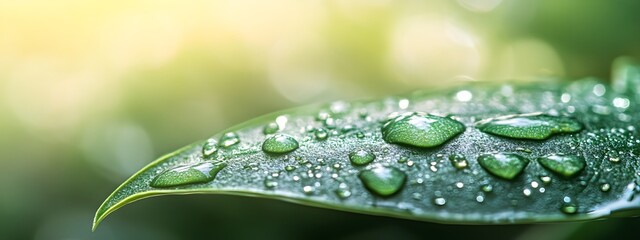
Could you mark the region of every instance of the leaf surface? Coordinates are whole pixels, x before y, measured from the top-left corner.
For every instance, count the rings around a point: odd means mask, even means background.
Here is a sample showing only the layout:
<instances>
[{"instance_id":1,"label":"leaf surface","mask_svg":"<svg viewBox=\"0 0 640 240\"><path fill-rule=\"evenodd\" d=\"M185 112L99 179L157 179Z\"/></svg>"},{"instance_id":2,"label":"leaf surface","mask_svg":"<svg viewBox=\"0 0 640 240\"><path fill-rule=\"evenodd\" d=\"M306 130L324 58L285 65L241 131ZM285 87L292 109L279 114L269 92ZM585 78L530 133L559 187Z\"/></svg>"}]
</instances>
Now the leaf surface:
<instances>
[{"instance_id":1,"label":"leaf surface","mask_svg":"<svg viewBox=\"0 0 640 240\"><path fill-rule=\"evenodd\" d=\"M619 60L612 88L594 79L585 79L571 82L545 82L528 85L471 86L443 91L421 91L401 97L391 97L375 101L343 102L303 107L260 117L169 154L146 166L116 189L99 208L94 219L94 229L108 214L129 203L148 197L173 194L230 194L278 199L308 205L355 212L445 223L477 224L570 221L639 214L640 141L638 96L640 69L629 60ZM478 128L493 120L501 124L518 123L510 128L492 128L497 134ZM398 131L382 130L390 122L396 120L404 124ZM566 131L559 124L555 129L553 123L570 121L572 128ZM482 155L485 160L483 166L477 161ZM541 166L540 159L550 159ZM425 141L432 136L435 141Z\"/></svg>"}]
</instances>

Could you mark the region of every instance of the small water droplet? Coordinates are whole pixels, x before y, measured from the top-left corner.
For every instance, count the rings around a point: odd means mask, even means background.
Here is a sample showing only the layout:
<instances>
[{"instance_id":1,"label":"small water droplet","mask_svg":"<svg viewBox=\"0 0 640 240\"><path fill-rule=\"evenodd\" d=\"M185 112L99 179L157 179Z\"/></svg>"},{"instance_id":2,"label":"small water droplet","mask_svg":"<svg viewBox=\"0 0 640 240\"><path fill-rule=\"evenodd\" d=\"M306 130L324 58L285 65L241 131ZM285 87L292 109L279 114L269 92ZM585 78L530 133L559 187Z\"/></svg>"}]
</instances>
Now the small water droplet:
<instances>
[{"instance_id":1,"label":"small water droplet","mask_svg":"<svg viewBox=\"0 0 640 240\"><path fill-rule=\"evenodd\" d=\"M478 195L476 198L476 200L479 204L480 203L484 202L484 197L482 195Z\"/></svg>"},{"instance_id":2,"label":"small water droplet","mask_svg":"<svg viewBox=\"0 0 640 240\"><path fill-rule=\"evenodd\" d=\"M461 90L463 91L458 91L455 96L456 100L463 102L467 102L471 100L473 98L473 94L470 91L466 90Z\"/></svg>"},{"instance_id":3,"label":"small water droplet","mask_svg":"<svg viewBox=\"0 0 640 240\"><path fill-rule=\"evenodd\" d=\"M324 126L329 129L335 129L337 125L336 120L333 118L330 117L324 120Z\"/></svg>"},{"instance_id":4,"label":"small water droplet","mask_svg":"<svg viewBox=\"0 0 640 240\"><path fill-rule=\"evenodd\" d=\"M457 169L463 169L467 167L468 165L468 163L465 156L461 154L453 154L449 156L449 159L452 165Z\"/></svg>"},{"instance_id":5,"label":"small water droplet","mask_svg":"<svg viewBox=\"0 0 640 240\"><path fill-rule=\"evenodd\" d=\"M539 177L543 184L544 183L546 185L548 185L550 182L551 184L552 178L548 176L541 176Z\"/></svg>"},{"instance_id":6,"label":"small water droplet","mask_svg":"<svg viewBox=\"0 0 640 240\"><path fill-rule=\"evenodd\" d=\"M523 190L523 192L524 196L529 197L531 194L532 193L530 189L526 188Z\"/></svg>"},{"instance_id":7,"label":"small water droplet","mask_svg":"<svg viewBox=\"0 0 640 240\"><path fill-rule=\"evenodd\" d=\"M204 158L209 158L213 156L218 150L217 144L218 146L218 144L216 140L212 138L209 138L204 144L202 148L202 153Z\"/></svg>"},{"instance_id":8,"label":"small water droplet","mask_svg":"<svg viewBox=\"0 0 640 240\"><path fill-rule=\"evenodd\" d=\"M596 84L593 88L592 92L593 92L594 95L599 96L603 96L605 94L606 90L605 86L602 84Z\"/></svg>"},{"instance_id":9,"label":"small water droplet","mask_svg":"<svg viewBox=\"0 0 640 240\"><path fill-rule=\"evenodd\" d=\"M410 103L411 102L407 99L401 99L398 103L399 108L405 110L403 109L407 109Z\"/></svg>"},{"instance_id":10,"label":"small water droplet","mask_svg":"<svg viewBox=\"0 0 640 240\"><path fill-rule=\"evenodd\" d=\"M279 125L275 122L271 122L267 124L266 124L263 129L263 133L266 134L271 134L276 133L279 129Z\"/></svg>"},{"instance_id":11,"label":"small water droplet","mask_svg":"<svg viewBox=\"0 0 640 240\"><path fill-rule=\"evenodd\" d=\"M361 181L367 189L373 193L383 197L387 197L392 195L396 193L401 190L405 183L407 177L405 173L398 169L393 167L378 166L371 169L365 170L360 172L358 176Z\"/></svg>"},{"instance_id":12,"label":"small water droplet","mask_svg":"<svg viewBox=\"0 0 640 240\"><path fill-rule=\"evenodd\" d=\"M272 153L276 154L287 153L296 150L299 146L297 141L292 136L284 134L278 134L267 137L262 145L262 150L268 153Z\"/></svg>"},{"instance_id":13,"label":"small water droplet","mask_svg":"<svg viewBox=\"0 0 640 240\"><path fill-rule=\"evenodd\" d=\"M613 99L613 105L618 108L622 108L625 109L629 107L630 103L629 99L625 98L617 97Z\"/></svg>"},{"instance_id":14,"label":"small water droplet","mask_svg":"<svg viewBox=\"0 0 640 240\"><path fill-rule=\"evenodd\" d=\"M437 116L418 112L407 112L396 117L386 122L382 128L382 135L384 140L389 143L395 143L408 145L418 147L432 147L440 145L464 131L465 128L463 124L450 118Z\"/></svg>"},{"instance_id":15,"label":"small water droplet","mask_svg":"<svg viewBox=\"0 0 640 240\"><path fill-rule=\"evenodd\" d=\"M464 183L462 182L457 182L456 184L455 182L455 186L460 189L464 187Z\"/></svg>"},{"instance_id":16,"label":"small water droplet","mask_svg":"<svg viewBox=\"0 0 640 240\"><path fill-rule=\"evenodd\" d=\"M409 160L408 159L407 157L402 157L398 159L397 162L400 163L405 163Z\"/></svg>"},{"instance_id":17,"label":"small water droplet","mask_svg":"<svg viewBox=\"0 0 640 240\"><path fill-rule=\"evenodd\" d=\"M150 185L151 187L162 188L189 184L204 183L214 180L218 172L227 166L223 163L216 163L209 161L194 164L178 166L164 171L154 178Z\"/></svg>"},{"instance_id":18,"label":"small water droplet","mask_svg":"<svg viewBox=\"0 0 640 240\"><path fill-rule=\"evenodd\" d=\"M586 165L584 158L575 155L553 154L538 158L538 162L544 167L554 172L555 173L565 177L570 177L574 176L582 170L583 170Z\"/></svg>"},{"instance_id":19,"label":"small water droplet","mask_svg":"<svg viewBox=\"0 0 640 240\"><path fill-rule=\"evenodd\" d=\"M444 206L446 203L446 199L441 197L437 197L439 198L435 198L433 201L434 204L440 206Z\"/></svg>"},{"instance_id":20,"label":"small water droplet","mask_svg":"<svg viewBox=\"0 0 640 240\"><path fill-rule=\"evenodd\" d=\"M296 167L291 165L287 165L286 167L285 165L285 170L291 172L289 171L293 171L297 168Z\"/></svg>"},{"instance_id":21,"label":"small water droplet","mask_svg":"<svg viewBox=\"0 0 640 240\"><path fill-rule=\"evenodd\" d=\"M376 156L372 153L368 151L364 150L357 150L359 151L352 152L349 154L349 158L352 164L360 166L365 165L370 163L374 160Z\"/></svg>"},{"instance_id":22,"label":"small water droplet","mask_svg":"<svg viewBox=\"0 0 640 240\"><path fill-rule=\"evenodd\" d=\"M277 187L278 186L278 182L270 178L266 178L264 182L264 186L269 189L272 189Z\"/></svg>"},{"instance_id":23,"label":"small water droplet","mask_svg":"<svg viewBox=\"0 0 640 240\"><path fill-rule=\"evenodd\" d=\"M563 203L560 209L563 213L568 214L574 214L576 213L578 209L577 205L568 203L565 203L564 205Z\"/></svg>"},{"instance_id":24,"label":"small water droplet","mask_svg":"<svg viewBox=\"0 0 640 240\"><path fill-rule=\"evenodd\" d=\"M490 173L498 177L509 180L513 179L522 172L529 162L529 160L521 156L516 154L504 153L496 153L492 154L484 154L479 156L477 160L480 165L486 170Z\"/></svg>"},{"instance_id":25,"label":"small water droplet","mask_svg":"<svg viewBox=\"0 0 640 240\"><path fill-rule=\"evenodd\" d=\"M349 198L352 194L350 190L348 189L339 188L335 190L336 195L340 198L343 199Z\"/></svg>"},{"instance_id":26,"label":"small water droplet","mask_svg":"<svg viewBox=\"0 0 640 240\"><path fill-rule=\"evenodd\" d=\"M538 182L534 181L531 182L531 187L534 188L538 188L539 184Z\"/></svg>"},{"instance_id":27,"label":"small water droplet","mask_svg":"<svg viewBox=\"0 0 640 240\"><path fill-rule=\"evenodd\" d=\"M618 163L620 162L620 158L618 157L609 157L609 161L613 163Z\"/></svg>"},{"instance_id":28,"label":"small water droplet","mask_svg":"<svg viewBox=\"0 0 640 240\"><path fill-rule=\"evenodd\" d=\"M316 128L314 134L316 138L316 139L321 140L326 140L328 136L328 132L323 128Z\"/></svg>"},{"instance_id":29,"label":"small water droplet","mask_svg":"<svg viewBox=\"0 0 640 240\"><path fill-rule=\"evenodd\" d=\"M571 99L572 98L570 94L568 93L563 93L561 96L561 101L564 103L568 103Z\"/></svg>"},{"instance_id":30,"label":"small water droplet","mask_svg":"<svg viewBox=\"0 0 640 240\"><path fill-rule=\"evenodd\" d=\"M609 191L611 187L610 184L606 183L605 183L600 186L600 190L603 192L607 192Z\"/></svg>"},{"instance_id":31,"label":"small water droplet","mask_svg":"<svg viewBox=\"0 0 640 240\"><path fill-rule=\"evenodd\" d=\"M582 124L573 119L565 117L559 117L540 114L533 114L513 115L483 120L477 123L477 128L481 131L500 136L519 139L528 139L541 140L546 139L555 134L564 133L574 133L580 131L582 128Z\"/></svg>"},{"instance_id":32,"label":"small water droplet","mask_svg":"<svg viewBox=\"0 0 640 240\"><path fill-rule=\"evenodd\" d=\"M226 148L228 148L240 142L240 139L238 135L234 132L227 132L229 133L225 133L220 139L220 146Z\"/></svg>"},{"instance_id":33,"label":"small water droplet","mask_svg":"<svg viewBox=\"0 0 640 240\"><path fill-rule=\"evenodd\" d=\"M421 200L422 198L422 194L418 193L413 193L412 196L413 199L416 200Z\"/></svg>"},{"instance_id":34,"label":"small water droplet","mask_svg":"<svg viewBox=\"0 0 640 240\"><path fill-rule=\"evenodd\" d=\"M303 190L304 193L308 195L312 194L315 190L316 189L312 186L306 185L308 186L304 186L302 190Z\"/></svg>"},{"instance_id":35,"label":"small water droplet","mask_svg":"<svg viewBox=\"0 0 640 240\"><path fill-rule=\"evenodd\" d=\"M489 184L485 184L481 186L481 190L486 193L492 192L493 190L493 186Z\"/></svg>"}]
</instances>

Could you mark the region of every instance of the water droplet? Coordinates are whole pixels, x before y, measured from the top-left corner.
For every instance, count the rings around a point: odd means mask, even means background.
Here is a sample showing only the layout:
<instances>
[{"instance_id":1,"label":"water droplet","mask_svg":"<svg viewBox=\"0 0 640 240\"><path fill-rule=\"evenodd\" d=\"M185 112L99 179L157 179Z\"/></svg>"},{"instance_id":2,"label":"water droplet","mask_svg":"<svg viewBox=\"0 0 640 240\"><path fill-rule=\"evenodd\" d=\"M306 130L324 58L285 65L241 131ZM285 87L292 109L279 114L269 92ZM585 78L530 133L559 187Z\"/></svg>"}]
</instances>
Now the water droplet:
<instances>
[{"instance_id":1,"label":"water droplet","mask_svg":"<svg viewBox=\"0 0 640 240\"><path fill-rule=\"evenodd\" d=\"M368 190L375 194L385 197L391 196L401 190L405 183L407 177L405 173L393 167L377 166L377 167L367 170L362 171L358 176L361 181Z\"/></svg>"},{"instance_id":2,"label":"water droplet","mask_svg":"<svg viewBox=\"0 0 640 240\"><path fill-rule=\"evenodd\" d=\"M606 90L605 86L602 84L596 84L593 88L592 92L593 92L594 95L599 96L603 96L605 94Z\"/></svg>"},{"instance_id":3,"label":"water droplet","mask_svg":"<svg viewBox=\"0 0 640 240\"><path fill-rule=\"evenodd\" d=\"M618 163L620 162L620 158L618 157L609 157L609 161L613 163Z\"/></svg>"},{"instance_id":4,"label":"water droplet","mask_svg":"<svg viewBox=\"0 0 640 240\"><path fill-rule=\"evenodd\" d=\"M332 113L338 115L347 113L350 109L350 104L347 102L341 101L337 101L330 104L329 109L331 112Z\"/></svg>"},{"instance_id":5,"label":"water droplet","mask_svg":"<svg viewBox=\"0 0 640 240\"><path fill-rule=\"evenodd\" d=\"M351 191L347 189L343 189L339 188L340 189L336 189L335 192L338 197L342 199L345 199L351 196Z\"/></svg>"},{"instance_id":6,"label":"water droplet","mask_svg":"<svg viewBox=\"0 0 640 240\"><path fill-rule=\"evenodd\" d=\"M504 153L496 153L494 154L484 154L479 156L477 160L480 165L489 172L494 175L501 178L509 180L513 179L522 172L522 171L528 164L529 160L521 156L516 154Z\"/></svg>"},{"instance_id":7,"label":"water droplet","mask_svg":"<svg viewBox=\"0 0 640 240\"><path fill-rule=\"evenodd\" d=\"M549 185L547 184L551 183L552 179L551 177L547 176L540 176L540 180L546 185Z\"/></svg>"},{"instance_id":8,"label":"water droplet","mask_svg":"<svg viewBox=\"0 0 640 240\"><path fill-rule=\"evenodd\" d=\"M349 158L352 164L362 166L370 163L374 160L376 156L372 153L368 151L364 150L357 150L359 151L352 152L349 154Z\"/></svg>"},{"instance_id":9,"label":"water droplet","mask_svg":"<svg viewBox=\"0 0 640 240\"><path fill-rule=\"evenodd\" d=\"M209 161L205 162L187 165L182 165L164 171L154 178L150 185L151 187L162 188L189 184L204 183L213 181L219 171L226 167L226 164L222 163L216 163Z\"/></svg>"},{"instance_id":10,"label":"water droplet","mask_svg":"<svg viewBox=\"0 0 640 240\"><path fill-rule=\"evenodd\" d=\"M563 93L561 96L561 100L563 103L567 103L571 100L572 96L568 93Z\"/></svg>"},{"instance_id":11,"label":"water droplet","mask_svg":"<svg viewBox=\"0 0 640 240\"><path fill-rule=\"evenodd\" d=\"M401 99L398 103L399 108L402 109L407 109L410 103L411 102L407 99Z\"/></svg>"},{"instance_id":12,"label":"water droplet","mask_svg":"<svg viewBox=\"0 0 640 240\"><path fill-rule=\"evenodd\" d=\"M296 168L296 167L291 165L287 165L286 167L285 165L285 170L290 172L291 171L295 170Z\"/></svg>"},{"instance_id":13,"label":"water droplet","mask_svg":"<svg viewBox=\"0 0 640 240\"><path fill-rule=\"evenodd\" d=\"M299 146L297 141L291 136L284 134L277 134L268 137L262 144L262 150L268 153L280 154L281 153L287 153L296 150Z\"/></svg>"},{"instance_id":14,"label":"water droplet","mask_svg":"<svg viewBox=\"0 0 640 240\"><path fill-rule=\"evenodd\" d=\"M481 190L486 193L492 192L493 190L493 186L489 184L486 184L481 186Z\"/></svg>"},{"instance_id":15,"label":"water droplet","mask_svg":"<svg viewBox=\"0 0 640 240\"><path fill-rule=\"evenodd\" d=\"M467 167L468 165L468 163L465 156L461 154L453 154L449 156L449 159L452 165L457 169L463 169Z\"/></svg>"},{"instance_id":16,"label":"water droplet","mask_svg":"<svg viewBox=\"0 0 640 240\"><path fill-rule=\"evenodd\" d=\"M546 139L555 134L564 133L572 133L580 131L582 129L582 125L578 122L570 118L553 116L538 114L525 114L523 115L513 115L483 120L477 123L477 128L481 131L500 136L521 139L530 139L539 140Z\"/></svg>"},{"instance_id":17,"label":"water droplet","mask_svg":"<svg viewBox=\"0 0 640 240\"><path fill-rule=\"evenodd\" d=\"M202 153L204 158L209 158L213 156L218 150L217 144L218 144L216 140L212 138L209 138L204 144L202 148Z\"/></svg>"},{"instance_id":18,"label":"water droplet","mask_svg":"<svg viewBox=\"0 0 640 240\"><path fill-rule=\"evenodd\" d=\"M270 178L266 178L264 182L264 186L269 189L272 189L277 187L278 186L278 182Z\"/></svg>"},{"instance_id":19,"label":"water droplet","mask_svg":"<svg viewBox=\"0 0 640 240\"><path fill-rule=\"evenodd\" d=\"M407 112L396 117L386 122L382 128L382 135L384 140L389 143L395 143L404 144L417 147L432 147L440 145L464 131L465 128L463 124L450 118L437 116L418 112Z\"/></svg>"},{"instance_id":20,"label":"water droplet","mask_svg":"<svg viewBox=\"0 0 640 240\"><path fill-rule=\"evenodd\" d=\"M275 122L271 122L267 124L266 124L263 129L263 133L266 134L271 134L276 133L279 129L279 125Z\"/></svg>"},{"instance_id":21,"label":"water droplet","mask_svg":"<svg viewBox=\"0 0 640 240\"><path fill-rule=\"evenodd\" d=\"M304 186L302 190L303 190L304 193L308 195L311 194L315 191L315 188L312 186L310 186L306 185L308 186Z\"/></svg>"},{"instance_id":22,"label":"water droplet","mask_svg":"<svg viewBox=\"0 0 640 240\"><path fill-rule=\"evenodd\" d=\"M225 133L220 139L220 146L226 148L233 146L240 142L240 139L238 135L234 132L227 132L229 133Z\"/></svg>"},{"instance_id":23,"label":"water droplet","mask_svg":"<svg viewBox=\"0 0 640 240\"><path fill-rule=\"evenodd\" d=\"M553 154L538 158L538 162L544 167L562 176L567 177L571 177L583 170L586 164L584 158L574 155Z\"/></svg>"},{"instance_id":24,"label":"water droplet","mask_svg":"<svg viewBox=\"0 0 640 240\"><path fill-rule=\"evenodd\" d=\"M457 101L466 102L470 101L473 97L473 95L470 91L466 90L462 90L462 91L457 92L455 97Z\"/></svg>"},{"instance_id":25,"label":"water droplet","mask_svg":"<svg viewBox=\"0 0 640 240\"><path fill-rule=\"evenodd\" d=\"M610 184L606 183L605 183L601 185L600 190L603 192L607 192L609 191L611 187Z\"/></svg>"},{"instance_id":26,"label":"water droplet","mask_svg":"<svg viewBox=\"0 0 640 240\"><path fill-rule=\"evenodd\" d=\"M480 203L484 202L484 197L482 195L478 195L476 198L476 200L479 204Z\"/></svg>"},{"instance_id":27,"label":"water droplet","mask_svg":"<svg viewBox=\"0 0 640 240\"><path fill-rule=\"evenodd\" d=\"M324 120L324 126L329 129L335 129L337 125L336 120L333 118L330 117Z\"/></svg>"},{"instance_id":28,"label":"water droplet","mask_svg":"<svg viewBox=\"0 0 640 240\"><path fill-rule=\"evenodd\" d=\"M413 193L412 196L412 198L415 200L421 200L422 198L422 194L415 192L417 193Z\"/></svg>"},{"instance_id":29,"label":"water droplet","mask_svg":"<svg viewBox=\"0 0 640 240\"><path fill-rule=\"evenodd\" d=\"M613 99L613 105L618 108L622 108L625 109L629 107L630 103L629 99L625 98L623 98L617 97Z\"/></svg>"},{"instance_id":30,"label":"water droplet","mask_svg":"<svg viewBox=\"0 0 640 240\"><path fill-rule=\"evenodd\" d=\"M439 206L444 206L446 203L446 199L441 197L437 197L439 198L435 198L433 201L433 203Z\"/></svg>"},{"instance_id":31,"label":"water droplet","mask_svg":"<svg viewBox=\"0 0 640 240\"><path fill-rule=\"evenodd\" d=\"M564 205L563 203L560 209L563 213L568 214L575 214L577 212L578 208L575 204L565 203Z\"/></svg>"},{"instance_id":32,"label":"water droplet","mask_svg":"<svg viewBox=\"0 0 640 240\"><path fill-rule=\"evenodd\" d=\"M529 197L531 194L532 193L530 189L526 188L523 190L523 192L524 196Z\"/></svg>"},{"instance_id":33,"label":"water droplet","mask_svg":"<svg viewBox=\"0 0 640 240\"><path fill-rule=\"evenodd\" d=\"M457 182L456 184L455 182L455 186L460 189L464 187L464 183L462 182Z\"/></svg>"},{"instance_id":34,"label":"water droplet","mask_svg":"<svg viewBox=\"0 0 640 240\"><path fill-rule=\"evenodd\" d=\"M539 184L538 182L534 181L533 181L530 183L532 188L538 188Z\"/></svg>"},{"instance_id":35,"label":"water droplet","mask_svg":"<svg viewBox=\"0 0 640 240\"><path fill-rule=\"evenodd\" d=\"M314 134L316 138L316 139L321 140L326 140L328 136L328 132L323 128L316 128Z\"/></svg>"}]
</instances>

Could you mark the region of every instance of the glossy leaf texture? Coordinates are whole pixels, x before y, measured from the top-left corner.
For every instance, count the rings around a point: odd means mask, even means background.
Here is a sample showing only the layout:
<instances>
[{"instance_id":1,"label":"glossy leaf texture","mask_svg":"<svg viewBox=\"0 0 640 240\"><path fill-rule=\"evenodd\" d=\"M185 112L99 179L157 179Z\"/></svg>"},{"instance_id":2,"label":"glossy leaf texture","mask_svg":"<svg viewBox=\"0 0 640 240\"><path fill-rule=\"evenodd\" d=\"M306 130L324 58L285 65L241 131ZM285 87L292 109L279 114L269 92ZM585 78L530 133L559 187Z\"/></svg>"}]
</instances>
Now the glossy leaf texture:
<instances>
[{"instance_id":1,"label":"glossy leaf texture","mask_svg":"<svg viewBox=\"0 0 640 240\"><path fill-rule=\"evenodd\" d=\"M570 82L550 81L528 85L476 85L441 91L421 91L402 97L392 97L374 101L340 102L305 107L263 116L215 135L211 139L195 143L161 158L145 167L117 188L98 209L94 221L94 229L108 214L129 203L148 197L173 194L230 194L278 199L308 205L347 211L444 223L471 224L546 222L582 220L616 216L638 215L640 211L640 156L639 112L640 67L624 59L617 62L612 86L593 79L584 79Z\"/></svg>"}]
</instances>

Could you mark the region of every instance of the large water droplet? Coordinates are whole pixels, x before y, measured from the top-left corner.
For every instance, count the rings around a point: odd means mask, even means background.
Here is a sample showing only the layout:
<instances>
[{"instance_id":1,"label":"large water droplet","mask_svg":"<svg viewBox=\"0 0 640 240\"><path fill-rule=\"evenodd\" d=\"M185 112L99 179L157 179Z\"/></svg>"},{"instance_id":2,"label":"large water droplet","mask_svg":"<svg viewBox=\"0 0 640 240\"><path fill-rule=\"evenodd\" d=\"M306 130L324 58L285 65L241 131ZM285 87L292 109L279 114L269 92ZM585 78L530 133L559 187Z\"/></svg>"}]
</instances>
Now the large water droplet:
<instances>
[{"instance_id":1,"label":"large water droplet","mask_svg":"<svg viewBox=\"0 0 640 240\"><path fill-rule=\"evenodd\" d=\"M482 120L477 124L477 128L482 131L500 136L521 139L532 139L539 140L546 139L555 134L562 133L572 133L580 131L583 127L580 123L573 119L565 117L560 117L538 114L526 114L522 115L513 115L496 118Z\"/></svg>"},{"instance_id":2,"label":"large water droplet","mask_svg":"<svg viewBox=\"0 0 640 240\"><path fill-rule=\"evenodd\" d=\"M298 142L292 136L284 134L277 134L269 137L263 142L262 147L263 151L270 153L280 154L281 153L287 153L293 151L299 147Z\"/></svg>"},{"instance_id":3,"label":"large water droplet","mask_svg":"<svg viewBox=\"0 0 640 240\"><path fill-rule=\"evenodd\" d=\"M227 132L229 133L225 133L220 139L220 146L226 148L233 146L240 142L240 139L238 135L234 132Z\"/></svg>"},{"instance_id":4,"label":"large water droplet","mask_svg":"<svg viewBox=\"0 0 640 240\"><path fill-rule=\"evenodd\" d=\"M404 144L419 147L434 147L442 144L456 135L464 131L465 128L463 124L450 118L437 116L418 112L408 112L399 115L385 123L382 128L382 134L383 138L386 142Z\"/></svg>"},{"instance_id":5,"label":"large water droplet","mask_svg":"<svg viewBox=\"0 0 640 240\"><path fill-rule=\"evenodd\" d=\"M204 144L202 148L202 153L204 158L208 158L212 156L218 151L218 147L217 146L218 144L216 140L212 138L210 139L208 139Z\"/></svg>"},{"instance_id":6,"label":"large water droplet","mask_svg":"<svg viewBox=\"0 0 640 240\"><path fill-rule=\"evenodd\" d=\"M204 183L213 181L219 171L226 167L226 164L208 161L206 162L178 166L164 171L154 178L150 185L151 187L162 188L189 184Z\"/></svg>"},{"instance_id":7,"label":"large water droplet","mask_svg":"<svg viewBox=\"0 0 640 240\"><path fill-rule=\"evenodd\" d=\"M407 177L405 173L393 167L378 166L374 168L367 170L362 171L358 176L364 185L367 189L375 194L385 197L391 196L401 190L405 183Z\"/></svg>"},{"instance_id":8,"label":"large water droplet","mask_svg":"<svg viewBox=\"0 0 640 240\"><path fill-rule=\"evenodd\" d=\"M364 165L368 164L374 160L376 156L372 153L368 151L364 150L357 150L359 151L352 152L349 154L349 158L352 164L357 165Z\"/></svg>"},{"instance_id":9,"label":"large water droplet","mask_svg":"<svg viewBox=\"0 0 640 240\"><path fill-rule=\"evenodd\" d=\"M567 177L571 177L575 175L580 172L584 168L586 164L584 158L575 155L553 154L539 158L538 157L538 162L544 167L562 176Z\"/></svg>"},{"instance_id":10,"label":"large water droplet","mask_svg":"<svg viewBox=\"0 0 640 240\"><path fill-rule=\"evenodd\" d=\"M529 160L521 156L516 154L506 153L497 153L493 154L484 154L479 156L477 160L480 165L489 172L494 175L501 178L509 180L513 179L522 172L529 162Z\"/></svg>"}]
</instances>

